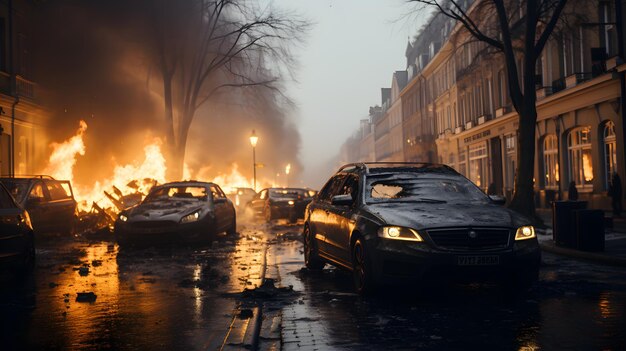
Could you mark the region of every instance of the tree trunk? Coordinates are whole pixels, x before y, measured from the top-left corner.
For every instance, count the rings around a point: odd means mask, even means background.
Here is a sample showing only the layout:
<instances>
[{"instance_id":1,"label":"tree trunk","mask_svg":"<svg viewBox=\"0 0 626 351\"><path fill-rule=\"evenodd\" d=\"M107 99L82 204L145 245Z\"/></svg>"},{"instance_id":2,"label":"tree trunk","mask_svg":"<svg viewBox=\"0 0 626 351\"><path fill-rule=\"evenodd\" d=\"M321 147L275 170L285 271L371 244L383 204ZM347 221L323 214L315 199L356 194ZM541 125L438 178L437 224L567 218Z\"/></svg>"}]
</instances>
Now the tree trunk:
<instances>
[{"instance_id":1,"label":"tree trunk","mask_svg":"<svg viewBox=\"0 0 626 351\"><path fill-rule=\"evenodd\" d=\"M514 195L509 207L534 220L535 218L534 189L534 179L535 139L535 128L537 117L537 113L534 99L524 98L522 108L520 112L518 110L519 118L518 141L517 156L518 162L514 190Z\"/></svg>"}]
</instances>

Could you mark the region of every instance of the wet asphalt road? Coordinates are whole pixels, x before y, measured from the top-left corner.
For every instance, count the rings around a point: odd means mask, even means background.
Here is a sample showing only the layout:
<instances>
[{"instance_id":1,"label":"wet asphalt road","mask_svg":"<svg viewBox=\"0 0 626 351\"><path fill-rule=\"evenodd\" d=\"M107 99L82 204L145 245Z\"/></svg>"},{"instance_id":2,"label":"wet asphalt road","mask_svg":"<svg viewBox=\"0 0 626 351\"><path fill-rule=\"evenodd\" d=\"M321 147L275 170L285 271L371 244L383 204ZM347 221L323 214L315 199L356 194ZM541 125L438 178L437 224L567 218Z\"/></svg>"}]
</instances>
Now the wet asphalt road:
<instances>
[{"instance_id":1,"label":"wet asphalt road","mask_svg":"<svg viewBox=\"0 0 626 351\"><path fill-rule=\"evenodd\" d=\"M164 249L121 250L112 241L57 239L37 242L37 267L30 277L16 279L4 273L0 278L1 349L50 349L207 350L244 348L239 342L246 323L254 321L250 305L261 307L263 319L258 344L261 349L491 349L561 350L624 349L626 344L626 275L623 269L585 263L544 253L540 282L527 294L514 297L491 285L452 285L417 294L408 287L386 290L376 297L362 298L352 293L350 274L328 267L320 273L310 272L303 268L299 226L249 224L240 226L239 236L223 238L209 247ZM256 295L253 304L240 292L260 286L263 276L277 280L277 285L293 286L293 293ZM94 292L95 301L77 301L78 293ZM267 336L271 326L279 337Z\"/></svg>"}]
</instances>

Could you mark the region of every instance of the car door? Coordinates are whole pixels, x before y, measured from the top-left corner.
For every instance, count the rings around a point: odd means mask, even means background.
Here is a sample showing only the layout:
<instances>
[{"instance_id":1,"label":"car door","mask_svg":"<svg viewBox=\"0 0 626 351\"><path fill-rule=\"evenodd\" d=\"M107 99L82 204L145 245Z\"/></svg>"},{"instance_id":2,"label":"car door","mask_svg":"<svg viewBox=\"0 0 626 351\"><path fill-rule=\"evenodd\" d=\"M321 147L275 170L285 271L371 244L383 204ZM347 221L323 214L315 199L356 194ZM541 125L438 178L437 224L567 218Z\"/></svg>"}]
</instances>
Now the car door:
<instances>
[{"instance_id":1,"label":"car door","mask_svg":"<svg viewBox=\"0 0 626 351\"><path fill-rule=\"evenodd\" d=\"M46 196L47 192L44 192L44 183L40 180L36 180L31 187L25 202L25 207L31 217L31 221L33 228L36 233L41 233L48 232L51 228L51 222L53 222L53 217L49 210L48 200Z\"/></svg>"},{"instance_id":2,"label":"car door","mask_svg":"<svg viewBox=\"0 0 626 351\"><path fill-rule=\"evenodd\" d=\"M355 212L355 208L354 203L356 202L359 192L359 179L355 174L350 174L346 176L345 180L333 196L340 195L350 195L353 200L353 205L336 205L332 204L332 197L327 212L327 219L326 240L328 253L347 264L351 263L350 241L350 237L355 221L352 217Z\"/></svg>"},{"instance_id":3,"label":"car door","mask_svg":"<svg viewBox=\"0 0 626 351\"><path fill-rule=\"evenodd\" d=\"M334 193L338 191L339 187L343 184L345 178L345 174L339 174L332 177L320 191L316 198L309 207L309 227L313 237L316 241L320 251L329 254L328 246L326 242L326 233L329 225L328 220L330 201Z\"/></svg>"},{"instance_id":4,"label":"car door","mask_svg":"<svg viewBox=\"0 0 626 351\"><path fill-rule=\"evenodd\" d=\"M48 209L46 218L50 221L48 222L50 230L66 234L70 234L66 232L71 229L75 213L75 202L70 192L64 188L60 181L53 180L44 180L45 188L43 193L47 193L47 197L49 200L47 205Z\"/></svg>"},{"instance_id":5,"label":"car door","mask_svg":"<svg viewBox=\"0 0 626 351\"><path fill-rule=\"evenodd\" d=\"M28 227L22 224L24 220L24 214L22 209L18 207L10 194L3 185L0 185L0 243L4 244L0 246L0 257L4 254L9 254L13 251L22 250L14 243L18 240L26 240L22 236L27 233Z\"/></svg>"},{"instance_id":6,"label":"car door","mask_svg":"<svg viewBox=\"0 0 626 351\"><path fill-rule=\"evenodd\" d=\"M210 188L211 195L214 207L216 222L216 228L221 231L226 229L230 224L232 220L232 208L228 201L226 196L221 189L216 185L211 185Z\"/></svg>"}]
</instances>

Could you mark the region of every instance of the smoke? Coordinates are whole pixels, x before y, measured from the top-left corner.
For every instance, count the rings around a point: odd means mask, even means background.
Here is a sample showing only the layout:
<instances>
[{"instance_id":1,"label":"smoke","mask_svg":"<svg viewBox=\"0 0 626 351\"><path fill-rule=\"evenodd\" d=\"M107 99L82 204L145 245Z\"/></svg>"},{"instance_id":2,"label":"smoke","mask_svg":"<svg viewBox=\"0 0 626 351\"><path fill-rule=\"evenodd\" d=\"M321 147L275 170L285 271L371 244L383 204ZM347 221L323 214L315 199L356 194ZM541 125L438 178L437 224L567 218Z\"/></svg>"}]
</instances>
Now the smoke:
<instances>
[{"instance_id":1,"label":"smoke","mask_svg":"<svg viewBox=\"0 0 626 351\"><path fill-rule=\"evenodd\" d=\"M143 147L156 136L164 139L164 110L161 79L156 68L153 46L154 35L148 23L149 1L104 0L94 1L59 0L35 3L34 16L32 63L34 80L46 91L42 103L51 114L48 131L50 140L61 141L72 135L81 119L87 122L89 129L85 134L85 155L79 158L75 167L75 180L83 183L111 176L115 164L131 162L143 158ZM229 172L233 163L238 164L243 175L252 176L252 152L248 138L253 128L260 137L257 149L257 162L265 164L257 175L270 177L290 162L294 174L301 168L297 159L300 146L300 137L292 120L293 108L284 97L273 90L258 88L227 88L197 111L188 139L186 162L193 171L203 170L207 177ZM176 1L177 5L184 6L185 1ZM228 79L224 76L215 79Z\"/></svg>"}]
</instances>

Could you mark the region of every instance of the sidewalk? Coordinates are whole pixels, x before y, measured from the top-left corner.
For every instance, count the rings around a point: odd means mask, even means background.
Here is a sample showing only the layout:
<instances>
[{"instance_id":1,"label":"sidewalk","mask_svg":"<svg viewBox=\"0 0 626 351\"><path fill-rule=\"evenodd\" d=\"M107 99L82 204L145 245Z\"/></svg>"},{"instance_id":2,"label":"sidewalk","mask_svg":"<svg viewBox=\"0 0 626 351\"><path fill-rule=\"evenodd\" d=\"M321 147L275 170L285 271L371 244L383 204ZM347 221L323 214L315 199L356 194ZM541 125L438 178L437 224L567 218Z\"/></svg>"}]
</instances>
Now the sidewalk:
<instances>
[{"instance_id":1,"label":"sidewalk","mask_svg":"<svg viewBox=\"0 0 626 351\"><path fill-rule=\"evenodd\" d=\"M552 232L552 211L549 209L537 209L537 213L547 227L547 229L537 229L538 239L542 250L547 252L602 264L617 266L626 266L626 230L624 220L620 219L613 222L613 229L605 229L605 250L601 252L590 252L569 248L561 247L554 244Z\"/></svg>"}]
</instances>

